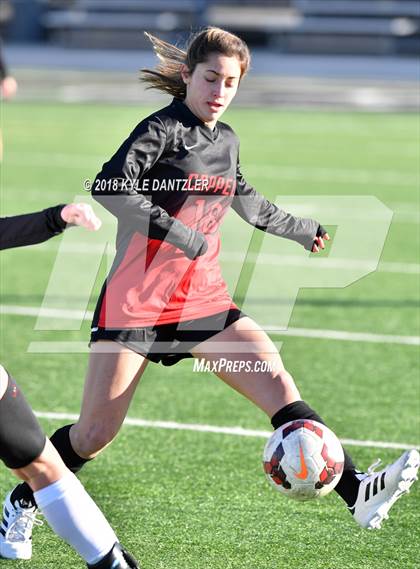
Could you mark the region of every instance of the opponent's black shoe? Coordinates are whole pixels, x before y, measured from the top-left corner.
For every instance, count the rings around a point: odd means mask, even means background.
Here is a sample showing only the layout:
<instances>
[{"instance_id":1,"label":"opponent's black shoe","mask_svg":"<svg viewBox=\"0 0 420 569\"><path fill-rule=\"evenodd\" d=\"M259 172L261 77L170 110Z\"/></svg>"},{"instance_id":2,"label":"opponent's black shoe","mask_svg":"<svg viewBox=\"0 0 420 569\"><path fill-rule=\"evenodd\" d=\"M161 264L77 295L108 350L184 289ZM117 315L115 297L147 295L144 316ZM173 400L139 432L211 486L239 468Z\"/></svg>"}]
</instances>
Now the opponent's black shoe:
<instances>
[{"instance_id":1,"label":"opponent's black shoe","mask_svg":"<svg viewBox=\"0 0 420 569\"><path fill-rule=\"evenodd\" d=\"M117 542L116 542L110 552L103 558L98 562L91 565L87 565L88 569L141 569L137 561Z\"/></svg>"}]
</instances>

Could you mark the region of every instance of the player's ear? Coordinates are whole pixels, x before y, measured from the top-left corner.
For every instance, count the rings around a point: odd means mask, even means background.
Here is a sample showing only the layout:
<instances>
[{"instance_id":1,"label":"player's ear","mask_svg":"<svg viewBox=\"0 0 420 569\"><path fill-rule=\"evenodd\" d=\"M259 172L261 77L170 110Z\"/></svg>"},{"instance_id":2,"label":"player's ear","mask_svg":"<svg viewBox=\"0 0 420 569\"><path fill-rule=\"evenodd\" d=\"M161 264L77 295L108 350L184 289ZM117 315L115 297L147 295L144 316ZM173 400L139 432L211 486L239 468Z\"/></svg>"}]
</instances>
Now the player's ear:
<instances>
[{"instance_id":1,"label":"player's ear","mask_svg":"<svg viewBox=\"0 0 420 569\"><path fill-rule=\"evenodd\" d=\"M180 73L181 73L182 80L183 80L185 84L189 84L189 83L191 79L191 75L189 70L186 64L182 64L181 67Z\"/></svg>"}]
</instances>

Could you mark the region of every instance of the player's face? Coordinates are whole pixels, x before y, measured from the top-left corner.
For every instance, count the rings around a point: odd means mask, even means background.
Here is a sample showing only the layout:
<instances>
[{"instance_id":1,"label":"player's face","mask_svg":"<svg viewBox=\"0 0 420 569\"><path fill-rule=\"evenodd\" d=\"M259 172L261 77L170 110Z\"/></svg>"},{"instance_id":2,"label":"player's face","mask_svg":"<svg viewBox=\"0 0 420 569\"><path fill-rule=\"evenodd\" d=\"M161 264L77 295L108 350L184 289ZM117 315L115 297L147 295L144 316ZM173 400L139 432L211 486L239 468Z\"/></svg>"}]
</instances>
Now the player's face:
<instances>
[{"instance_id":1,"label":"player's face","mask_svg":"<svg viewBox=\"0 0 420 569\"><path fill-rule=\"evenodd\" d=\"M193 113L211 128L212 128L230 104L237 91L241 74L241 69L239 61L236 57L228 57L221 54L214 53L209 55L208 59L203 63L197 64L192 74L188 73L186 66L182 72L183 79L187 86L187 94L185 102Z\"/></svg>"}]
</instances>

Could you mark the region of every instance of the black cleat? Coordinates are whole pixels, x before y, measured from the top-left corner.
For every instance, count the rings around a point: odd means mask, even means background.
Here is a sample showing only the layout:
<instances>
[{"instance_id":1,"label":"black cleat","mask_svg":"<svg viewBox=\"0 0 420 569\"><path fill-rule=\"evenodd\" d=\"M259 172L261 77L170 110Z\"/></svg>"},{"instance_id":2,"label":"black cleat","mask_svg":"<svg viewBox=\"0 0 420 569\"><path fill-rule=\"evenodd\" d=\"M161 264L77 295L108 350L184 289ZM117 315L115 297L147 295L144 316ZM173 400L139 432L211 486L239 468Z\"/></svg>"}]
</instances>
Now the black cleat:
<instances>
[{"instance_id":1,"label":"black cleat","mask_svg":"<svg viewBox=\"0 0 420 569\"><path fill-rule=\"evenodd\" d=\"M116 542L110 552L103 558L98 562L91 565L87 565L88 569L140 569L140 567L135 559L117 542Z\"/></svg>"}]
</instances>

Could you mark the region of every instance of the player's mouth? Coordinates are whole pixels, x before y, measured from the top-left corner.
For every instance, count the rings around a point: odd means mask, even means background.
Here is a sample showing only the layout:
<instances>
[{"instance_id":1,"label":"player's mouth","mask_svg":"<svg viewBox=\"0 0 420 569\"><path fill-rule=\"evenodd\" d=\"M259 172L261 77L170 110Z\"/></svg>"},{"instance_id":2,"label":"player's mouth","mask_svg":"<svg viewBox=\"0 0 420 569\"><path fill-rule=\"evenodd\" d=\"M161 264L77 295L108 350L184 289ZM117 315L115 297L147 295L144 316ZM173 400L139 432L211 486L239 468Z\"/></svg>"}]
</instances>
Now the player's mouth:
<instances>
[{"instance_id":1,"label":"player's mouth","mask_svg":"<svg viewBox=\"0 0 420 569\"><path fill-rule=\"evenodd\" d=\"M214 102L207 102L207 103L209 107L212 112L217 112L224 107L222 106L224 105Z\"/></svg>"}]
</instances>

